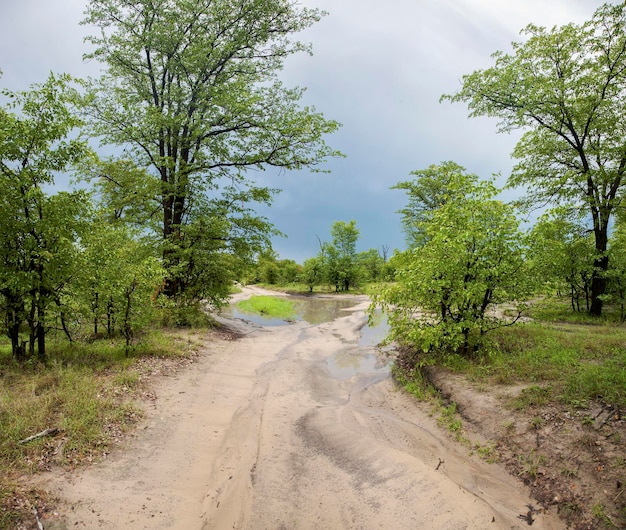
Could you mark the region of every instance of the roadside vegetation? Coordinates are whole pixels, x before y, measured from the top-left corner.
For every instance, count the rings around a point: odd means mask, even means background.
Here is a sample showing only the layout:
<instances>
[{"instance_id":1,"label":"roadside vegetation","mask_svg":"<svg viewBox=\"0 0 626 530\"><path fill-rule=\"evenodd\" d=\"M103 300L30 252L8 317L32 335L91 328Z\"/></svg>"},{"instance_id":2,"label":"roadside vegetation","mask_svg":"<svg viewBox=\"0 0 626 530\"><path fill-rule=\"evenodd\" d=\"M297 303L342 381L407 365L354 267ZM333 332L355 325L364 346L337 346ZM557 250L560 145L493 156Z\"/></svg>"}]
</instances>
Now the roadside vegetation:
<instances>
[{"instance_id":1,"label":"roadside vegetation","mask_svg":"<svg viewBox=\"0 0 626 530\"><path fill-rule=\"evenodd\" d=\"M417 399L431 404L440 424L451 436L487 460L500 462L529 486L538 502L557 511L570 527L578 529L621 528L626 524L626 389L626 329L619 319L606 318L601 322L588 315L572 312L568 297L536 301L528 310L533 320L497 330L489 335L480 352L470 357L457 353L443 355L433 352L426 354L406 345L401 349L393 371L395 379ZM485 405L484 396L496 398L496 410Z\"/></svg>"},{"instance_id":2,"label":"roadside vegetation","mask_svg":"<svg viewBox=\"0 0 626 530\"><path fill-rule=\"evenodd\" d=\"M0 342L0 478L0 529L10 529L33 522L50 508L50 500L45 492L32 489L29 485L28 476L57 467L72 469L101 460L142 417L145 402L154 399L150 383L153 376L171 373L193 361L207 328L194 330L151 329L144 334L132 351L128 351L123 337L69 343L60 333L52 337L46 365L36 362L21 364L12 358L10 344L6 338Z\"/></svg>"},{"instance_id":3,"label":"roadside vegetation","mask_svg":"<svg viewBox=\"0 0 626 530\"><path fill-rule=\"evenodd\" d=\"M626 327L620 324L608 322L600 323L588 317L583 322L579 314L572 317L563 301L558 305L561 309L558 314L554 302L540 302L530 310L530 314L542 314L546 305L554 317L559 316L557 321L534 317L532 321L494 331L484 345L480 353L470 357L455 352L444 356L437 353L423 354L412 348L405 348L396 367L399 377L408 377L412 369L437 365L465 375L468 379L481 385L511 385L523 383L541 391L532 390L516 401L516 406L520 407L555 402L580 410L588 410L594 402L599 402L621 414L626 410Z\"/></svg>"},{"instance_id":4,"label":"roadside vegetation","mask_svg":"<svg viewBox=\"0 0 626 530\"><path fill-rule=\"evenodd\" d=\"M191 328L206 329L206 311L227 304L233 283L270 285L285 291L371 294L371 316L382 308L390 323L390 337L400 348L393 376L416 397L439 399L442 424L460 441L466 438L464 421L479 421L431 386L434 374L461 375L476 388L502 390L506 425L489 424L495 445L475 446L477 452L502 461L531 486L542 505L554 505L575 529L626 527L626 231L623 103L626 97L626 5L604 4L587 23L546 29L530 25L511 54L496 52L493 66L464 76L461 90L442 99L466 103L472 116L497 117L501 131L524 131L512 155L517 162L506 188L523 185L527 195L513 204L502 200L504 188L450 160L417 170L392 188L407 192L407 205L400 212L406 237L406 250L390 253L387 246L357 252L360 233L355 220L332 222L329 241L319 241L319 253L299 263L278 257L270 245L277 228L253 210L257 204L270 204L277 190L256 186L245 170L269 166L290 170L314 168L337 153L323 139L340 125L300 103L302 90L285 88L277 77L286 57L309 48L290 38L317 22L324 13L279 0L230 6L223 2L145 3L136 11L120 0L87 3L86 23L103 31L87 39L94 48L85 57L102 61L103 77L86 83L59 73L21 93L3 89L0 110L0 321L0 528L9 528L46 506L42 492L30 491L21 477L58 465L71 468L99 458L142 416L136 400L150 398L149 375L174 368L192 358L196 340ZM283 299L258 297L247 302L249 310L288 319L294 310ZM76 190L53 192L57 175L77 178ZM526 231L521 223L538 205L549 209ZM102 158L89 147L97 142L124 155Z\"/></svg>"}]
</instances>

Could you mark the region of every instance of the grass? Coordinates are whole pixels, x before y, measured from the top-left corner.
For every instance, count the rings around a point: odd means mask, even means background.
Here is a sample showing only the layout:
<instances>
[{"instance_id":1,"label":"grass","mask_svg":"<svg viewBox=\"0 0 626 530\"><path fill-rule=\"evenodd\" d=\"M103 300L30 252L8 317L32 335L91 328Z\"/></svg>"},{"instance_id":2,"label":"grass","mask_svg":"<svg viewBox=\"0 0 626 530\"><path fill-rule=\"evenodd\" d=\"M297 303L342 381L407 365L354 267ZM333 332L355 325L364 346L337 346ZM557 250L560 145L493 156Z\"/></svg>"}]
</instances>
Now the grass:
<instances>
[{"instance_id":1,"label":"grass","mask_svg":"<svg viewBox=\"0 0 626 530\"><path fill-rule=\"evenodd\" d=\"M511 384L519 382L532 384L512 404L516 409L525 410L532 406L539 406L554 400L576 407L586 407L591 400L601 400L620 409L626 408L626 327L610 323L568 324L551 324L534 322L496 330L489 335L483 351L477 358L468 359L458 355L449 355L439 361L451 370L463 373L478 384Z\"/></svg>"},{"instance_id":2,"label":"grass","mask_svg":"<svg viewBox=\"0 0 626 530\"><path fill-rule=\"evenodd\" d=\"M522 381L539 384L525 397L539 405L552 398L573 406L580 406L592 400L600 400L619 408L626 408L626 328L620 326L591 324L562 327L542 324L526 324L519 328L500 329L492 338L488 358L482 360L483 368L480 372L498 382ZM518 342L517 347L511 347L511 342ZM524 337L523 343L519 343L520 335ZM471 369L475 376L480 371Z\"/></svg>"},{"instance_id":3,"label":"grass","mask_svg":"<svg viewBox=\"0 0 626 530\"><path fill-rule=\"evenodd\" d=\"M538 407L547 404L552 396L552 391L550 388L533 385L522 390L519 396L511 400L511 404L514 409L525 411L532 407Z\"/></svg>"},{"instance_id":4,"label":"grass","mask_svg":"<svg viewBox=\"0 0 626 530\"><path fill-rule=\"evenodd\" d=\"M574 324L597 325L609 324L617 322L619 318L618 311L609 305L603 305L602 316L599 318L589 316L581 305L582 312L573 311L569 297L561 297L555 296L543 298L539 303L531 305L528 310L528 314L532 319L544 322L556 323L563 322Z\"/></svg>"},{"instance_id":5,"label":"grass","mask_svg":"<svg viewBox=\"0 0 626 530\"><path fill-rule=\"evenodd\" d=\"M87 343L68 343L59 339L50 341L49 360L46 366L34 363L21 366L12 359L8 342L0 338L0 467L0 528L14 528L17 521L30 512L32 518L32 505L37 503L40 494L20 486L19 476L31 474L58 465L71 468L99 459L108 452L111 445L119 436L141 418L142 413L137 404L144 380L141 367L155 358L182 358L191 355L199 339L191 332L173 332L154 330L144 336L141 342L128 354L123 340L102 339ZM42 437L27 443L19 441L49 428L60 429L56 436Z\"/></svg>"},{"instance_id":6,"label":"grass","mask_svg":"<svg viewBox=\"0 0 626 530\"><path fill-rule=\"evenodd\" d=\"M578 471L574 469L564 466L561 470L561 474L566 477L571 479L572 478L577 478L578 476Z\"/></svg>"},{"instance_id":7,"label":"grass","mask_svg":"<svg viewBox=\"0 0 626 530\"><path fill-rule=\"evenodd\" d=\"M560 314L554 306L550 301L549 312L552 322L534 322L498 329L487 335L483 350L473 358L467 358L460 355L448 354L444 357L433 355L433 359L420 358L426 364L440 364L456 372L462 373L479 385L508 384L523 383L531 385L510 404L516 409L523 410L555 401L577 408L587 408L591 401L598 400L622 410L626 408L626 326L613 322L608 319L599 322L587 316L572 313L565 304L560 306ZM534 315L544 315L544 310L540 307L534 309Z\"/></svg>"},{"instance_id":8,"label":"grass","mask_svg":"<svg viewBox=\"0 0 626 530\"><path fill-rule=\"evenodd\" d=\"M605 506L599 503L592 506L592 512L594 516L607 526L614 528L618 528L616 524L611 520L606 512Z\"/></svg>"},{"instance_id":9,"label":"grass","mask_svg":"<svg viewBox=\"0 0 626 530\"><path fill-rule=\"evenodd\" d=\"M496 444L491 443L484 445L474 445L475 449L479 456L484 460L489 463L494 463L499 461L496 448Z\"/></svg>"},{"instance_id":10,"label":"grass","mask_svg":"<svg viewBox=\"0 0 626 530\"><path fill-rule=\"evenodd\" d=\"M238 302L237 307L244 312L258 314L271 318L275 318L287 320L296 318L297 314L294 302L279 297L269 296L252 296L251 298Z\"/></svg>"},{"instance_id":11,"label":"grass","mask_svg":"<svg viewBox=\"0 0 626 530\"><path fill-rule=\"evenodd\" d=\"M526 474L532 479L536 478L539 473L541 468L545 463L545 459L542 454L538 454L533 448L528 455L519 455L518 459L521 465L520 475Z\"/></svg>"},{"instance_id":12,"label":"grass","mask_svg":"<svg viewBox=\"0 0 626 530\"><path fill-rule=\"evenodd\" d=\"M433 386L428 381L427 382L420 370L415 370L408 374L405 370L400 369L396 363L392 367L392 376L400 385L416 399L419 401L424 401L432 399L436 396L436 392Z\"/></svg>"},{"instance_id":13,"label":"grass","mask_svg":"<svg viewBox=\"0 0 626 530\"><path fill-rule=\"evenodd\" d=\"M440 409L440 415L437 421L438 425L444 428L458 441L466 442L468 441L463 434L463 426L462 421L457 413L457 404L453 402L446 406L442 406Z\"/></svg>"}]
</instances>

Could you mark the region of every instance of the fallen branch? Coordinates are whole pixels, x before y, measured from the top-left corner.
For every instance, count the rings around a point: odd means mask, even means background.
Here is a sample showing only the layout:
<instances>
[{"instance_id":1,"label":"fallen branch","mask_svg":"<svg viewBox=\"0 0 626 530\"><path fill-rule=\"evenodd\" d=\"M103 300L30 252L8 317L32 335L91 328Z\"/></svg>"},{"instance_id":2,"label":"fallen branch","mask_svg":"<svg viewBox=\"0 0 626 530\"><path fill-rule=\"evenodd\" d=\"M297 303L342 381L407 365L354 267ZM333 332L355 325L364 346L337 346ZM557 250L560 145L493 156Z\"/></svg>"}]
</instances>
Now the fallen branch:
<instances>
[{"instance_id":1,"label":"fallen branch","mask_svg":"<svg viewBox=\"0 0 626 530\"><path fill-rule=\"evenodd\" d=\"M59 431L59 429L57 428L49 428L36 434L19 441L18 443L21 444L25 444L37 439L47 436L52 436L56 435Z\"/></svg>"}]
</instances>

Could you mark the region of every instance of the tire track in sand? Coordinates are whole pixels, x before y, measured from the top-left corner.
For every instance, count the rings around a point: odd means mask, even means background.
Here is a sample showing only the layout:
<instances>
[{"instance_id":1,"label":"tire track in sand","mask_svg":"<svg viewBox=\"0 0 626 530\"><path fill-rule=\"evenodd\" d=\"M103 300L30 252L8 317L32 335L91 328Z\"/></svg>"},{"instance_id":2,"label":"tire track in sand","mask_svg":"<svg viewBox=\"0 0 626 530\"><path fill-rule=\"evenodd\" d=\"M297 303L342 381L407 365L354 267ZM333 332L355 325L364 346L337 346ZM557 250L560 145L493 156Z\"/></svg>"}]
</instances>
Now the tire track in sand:
<instances>
[{"instance_id":1,"label":"tire track in sand","mask_svg":"<svg viewBox=\"0 0 626 530\"><path fill-rule=\"evenodd\" d=\"M528 526L517 516L526 512L530 499L522 484L497 466L473 459L445 439L432 420L411 398L395 388L386 374L364 374L345 379L332 378L326 359L346 349L358 356L358 328L364 323L363 306L330 323L314 326L303 323L274 328L256 329L236 341L210 339L200 358L191 369L160 381L156 387L158 398L156 409L149 411L142 429L122 448L100 464L75 473L52 474L45 478L47 487L66 501L53 528L199 529L455 529L508 529ZM564 526L552 516L537 513L534 529L560 529Z\"/></svg>"}]
</instances>

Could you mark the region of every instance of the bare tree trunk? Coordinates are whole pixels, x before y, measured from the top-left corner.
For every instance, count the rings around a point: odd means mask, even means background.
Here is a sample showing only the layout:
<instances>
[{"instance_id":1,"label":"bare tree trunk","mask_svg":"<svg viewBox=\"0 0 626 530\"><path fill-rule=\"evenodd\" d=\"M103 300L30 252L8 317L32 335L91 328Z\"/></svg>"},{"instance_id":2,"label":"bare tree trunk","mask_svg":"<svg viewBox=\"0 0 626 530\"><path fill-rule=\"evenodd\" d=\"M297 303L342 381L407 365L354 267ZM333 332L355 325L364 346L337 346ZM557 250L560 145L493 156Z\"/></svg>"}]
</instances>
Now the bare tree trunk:
<instances>
[{"instance_id":1,"label":"bare tree trunk","mask_svg":"<svg viewBox=\"0 0 626 530\"><path fill-rule=\"evenodd\" d=\"M99 297L99 292L96 291L94 295L95 298L93 306L93 310L94 316L93 320L94 328L94 337L97 337L98 333L98 319Z\"/></svg>"},{"instance_id":2,"label":"bare tree trunk","mask_svg":"<svg viewBox=\"0 0 626 530\"><path fill-rule=\"evenodd\" d=\"M36 330L36 305L34 300L31 300L31 306L28 318L29 336L29 358L34 358L35 354Z\"/></svg>"},{"instance_id":3,"label":"bare tree trunk","mask_svg":"<svg viewBox=\"0 0 626 530\"><path fill-rule=\"evenodd\" d=\"M20 362L24 361L26 356L25 347L20 347L19 334L21 324L22 324L24 315L23 310L23 305L20 298L13 293L5 289L2 294L5 296L7 305L6 310L6 321L7 335L11 341L12 353L15 358Z\"/></svg>"},{"instance_id":4,"label":"bare tree trunk","mask_svg":"<svg viewBox=\"0 0 626 530\"><path fill-rule=\"evenodd\" d=\"M604 255L594 261L594 268L595 268L592 279L591 292L591 304L589 312L592 316L601 316L603 306L603 302L601 296L606 293L607 283L605 274L608 269L608 264L609 260L608 256Z\"/></svg>"}]
</instances>

